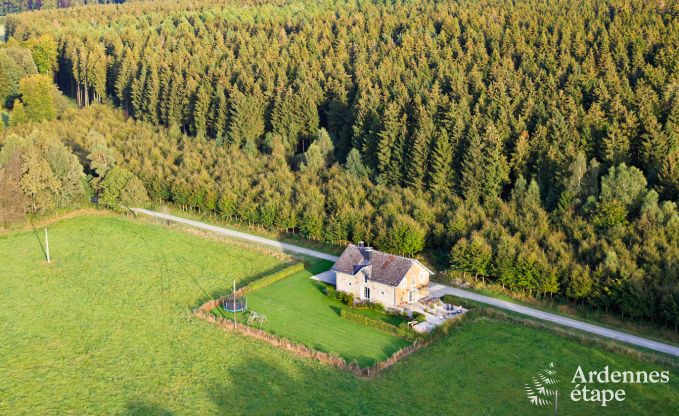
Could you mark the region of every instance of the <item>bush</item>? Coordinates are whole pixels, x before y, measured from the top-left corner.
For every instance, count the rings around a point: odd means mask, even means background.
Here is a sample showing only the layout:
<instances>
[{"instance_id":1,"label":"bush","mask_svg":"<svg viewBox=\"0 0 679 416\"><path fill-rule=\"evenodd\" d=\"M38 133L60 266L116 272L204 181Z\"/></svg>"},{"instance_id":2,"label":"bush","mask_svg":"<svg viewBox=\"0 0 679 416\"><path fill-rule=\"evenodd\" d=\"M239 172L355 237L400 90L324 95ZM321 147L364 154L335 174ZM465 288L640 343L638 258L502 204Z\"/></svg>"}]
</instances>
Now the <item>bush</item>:
<instances>
[{"instance_id":1,"label":"bush","mask_svg":"<svg viewBox=\"0 0 679 416\"><path fill-rule=\"evenodd\" d=\"M423 314L419 312L415 311L413 311L412 316L413 320L415 320L419 322L423 322L426 321L426 316Z\"/></svg>"},{"instance_id":2,"label":"bush","mask_svg":"<svg viewBox=\"0 0 679 416\"><path fill-rule=\"evenodd\" d=\"M367 304L368 309L378 312L385 313L385 309L383 305L379 303L376 303L368 302L368 306Z\"/></svg>"},{"instance_id":3,"label":"bush","mask_svg":"<svg viewBox=\"0 0 679 416\"><path fill-rule=\"evenodd\" d=\"M367 301L359 301L354 304L354 308L359 309L367 309L381 313L386 313L383 305L379 303L375 303Z\"/></svg>"},{"instance_id":4,"label":"bush","mask_svg":"<svg viewBox=\"0 0 679 416\"><path fill-rule=\"evenodd\" d=\"M354 301L353 295L345 292L336 290L336 288L332 286L326 286L325 293L329 298L338 300L346 305L352 306Z\"/></svg>"},{"instance_id":5,"label":"bush","mask_svg":"<svg viewBox=\"0 0 679 416\"><path fill-rule=\"evenodd\" d=\"M390 316L393 316L406 319L408 320L411 318L410 317L406 312L397 310L388 310L384 313Z\"/></svg>"},{"instance_id":6,"label":"bush","mask_svg":"<svg viewBox=\"0 0 679 416\"><path fill-rule=\"evenodd\" d=\"M354 301L354 299L353 294L348 293L340 291L336 291L337 295L337 299L339 300L346 305L350 305L349 306L353 305Z\"/></svg>"},{"instance_id":7,"label":"bush","mask_svg":"<svg viewBox=\"0 0 679 416\"><path fill-rule=\"evenodd\" d=\"M96 186L100 191L98 200L100 204L114 210L120 210L131 207L143 205L149 201L148 194L141 181L135 175L123 168L115 167L107 172L103 180L97 181Z\"/></svg>"},{"instance_id":8,"label":"bush","mask_svg":"<svg viewBox=\"0 0 679 416\"><path fill-rule=\"evenodd\" d=\"M421 336L421 335L416 332L409 326L407 322L403 322L398 326L396 331L396 335L403 338L411 340L414 340Z\"/></svg>"}]
</instances>

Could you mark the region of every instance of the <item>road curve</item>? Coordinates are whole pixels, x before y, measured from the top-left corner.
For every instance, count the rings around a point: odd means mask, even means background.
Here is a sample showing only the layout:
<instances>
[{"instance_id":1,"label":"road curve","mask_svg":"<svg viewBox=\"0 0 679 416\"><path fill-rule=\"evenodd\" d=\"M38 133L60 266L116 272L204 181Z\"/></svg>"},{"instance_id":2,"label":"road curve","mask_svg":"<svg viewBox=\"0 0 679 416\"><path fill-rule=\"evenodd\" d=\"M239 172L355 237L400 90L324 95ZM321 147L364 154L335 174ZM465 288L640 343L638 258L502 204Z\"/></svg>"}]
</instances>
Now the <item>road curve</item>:
<instances>
[{"instance_id":1,"label":"road curve","mask_svg":"<svg viewBox=\"0 0 679 416\"><path fill-rule=\"evenodd\" d=\"M473 292L436 283L430 283L430 293L437 295L449 294L459 297L479 302L564 326L640 347L674 356L679 358L679 347L674 346L600 326L546 312L507 301L479 294ZM272 247L285 252L299 254L331 261L336 261L339 257L318 251L257 236L172 215L139 208L131 208L134 212L188 225L197 228L213 232L222 235Z\"/></svg>"}]
</instances>

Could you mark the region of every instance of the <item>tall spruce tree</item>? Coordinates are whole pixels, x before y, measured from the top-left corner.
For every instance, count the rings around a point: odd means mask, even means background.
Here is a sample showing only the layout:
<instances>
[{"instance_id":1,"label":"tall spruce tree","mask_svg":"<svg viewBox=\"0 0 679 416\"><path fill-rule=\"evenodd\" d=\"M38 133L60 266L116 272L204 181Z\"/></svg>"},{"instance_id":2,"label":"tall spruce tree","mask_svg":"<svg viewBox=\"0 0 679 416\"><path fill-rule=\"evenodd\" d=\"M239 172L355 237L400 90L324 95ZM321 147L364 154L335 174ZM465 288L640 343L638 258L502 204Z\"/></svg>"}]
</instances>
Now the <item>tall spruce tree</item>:
<instances>
[{"instance_id":1,"label":"tall spruce tree","mask_svg":"<svg viewBox=\"0 0 679 416\"><path fill-rule=\"evenodd\" d=\"M432 154L429 172L428 186L430 190L436 194L446 193L452 189L452 172L453 150L447 133L445 129L441 129L437 136Z\"/></svg>"}]
</instances>

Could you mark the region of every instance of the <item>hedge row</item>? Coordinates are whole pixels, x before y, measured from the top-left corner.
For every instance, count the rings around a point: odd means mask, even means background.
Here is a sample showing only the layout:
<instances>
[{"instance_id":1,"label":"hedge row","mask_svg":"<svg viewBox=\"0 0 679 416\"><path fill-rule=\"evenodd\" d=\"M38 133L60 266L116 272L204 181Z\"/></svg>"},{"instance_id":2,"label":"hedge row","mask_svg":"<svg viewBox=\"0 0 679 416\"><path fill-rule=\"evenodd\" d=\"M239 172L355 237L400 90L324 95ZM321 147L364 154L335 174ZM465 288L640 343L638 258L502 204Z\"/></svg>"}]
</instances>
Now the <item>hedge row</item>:
<instances>
[{"instance_id":1,"label":"hedge row","mask_svg":"<svg viewBox=\"0 0 679 416\"><path fill-rule=\"evenodd\" d=\"M285 278L304 269L304 263L300 261L284 268L276 272L254 281L248 284L239 290L242 295L258 290L262 288Z\"/></svg>"},{"instance_id":2,"label":"hedge row","mask_svg":"<svg viewBox=\"0 0 679 416\"><path fill-rule=\"evenodd\" d=\"M398 326L393 325L386 322L368 317L360 313L347 309L341 309L340 314L341 318L345 319L392 334L399 337L412 341L418 339L422 336L407 325L405 322Z\"/></svg>"}]
</instances>

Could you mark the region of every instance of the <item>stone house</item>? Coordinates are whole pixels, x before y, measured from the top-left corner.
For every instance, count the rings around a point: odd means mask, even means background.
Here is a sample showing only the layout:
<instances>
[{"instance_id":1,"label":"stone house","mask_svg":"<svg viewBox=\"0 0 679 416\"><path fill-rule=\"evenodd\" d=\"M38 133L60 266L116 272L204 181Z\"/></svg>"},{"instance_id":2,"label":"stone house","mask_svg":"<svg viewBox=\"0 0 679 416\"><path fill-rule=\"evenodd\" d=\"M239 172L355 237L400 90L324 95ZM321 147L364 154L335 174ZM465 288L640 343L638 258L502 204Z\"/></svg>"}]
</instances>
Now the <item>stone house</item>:
<instances>
[{"instance_id":1,"label":"stone house","mask_svg":"<svg viewBox=\"0 0 679 416\"><path fill-rule=\"evenodd\" d=\"M361 242L357 245L351 244L347 247L334 265L331 270L335 275L336 290L353 294L354 299L379 303L388 308L396 309L401 308L428 295L429 278L434 273L417 260L378 251L366 246Z\"/></svg>"}]
</instances>

